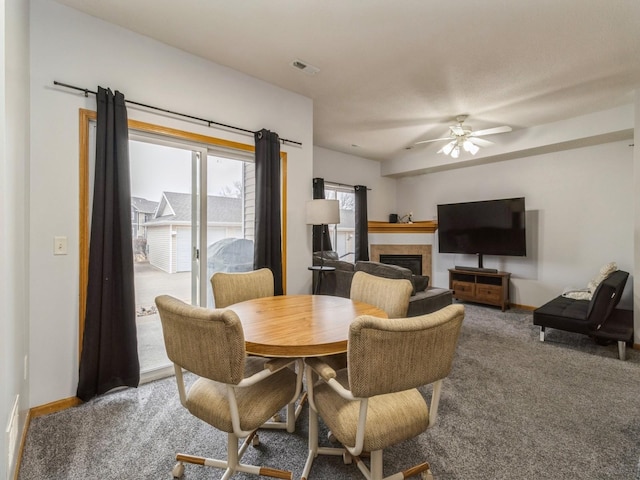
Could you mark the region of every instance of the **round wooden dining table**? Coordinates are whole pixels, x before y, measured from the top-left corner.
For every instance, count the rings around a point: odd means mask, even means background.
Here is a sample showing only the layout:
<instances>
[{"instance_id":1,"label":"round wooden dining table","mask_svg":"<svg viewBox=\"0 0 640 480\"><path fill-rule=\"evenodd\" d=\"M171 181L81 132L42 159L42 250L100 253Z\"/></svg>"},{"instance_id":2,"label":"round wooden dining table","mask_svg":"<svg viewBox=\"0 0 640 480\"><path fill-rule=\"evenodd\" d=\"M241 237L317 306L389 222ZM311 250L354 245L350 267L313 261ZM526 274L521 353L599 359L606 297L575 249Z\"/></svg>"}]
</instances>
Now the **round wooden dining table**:
<instances>
[{"instance_id":1,"label":"round wooden dining table","mask_svg":"<svg viewBox=\"0 0 640 480\"><path fill-rule=\"evenodd\" d=\"M387 318L387 314L383 310L371 305L346 298L323 295L283 295L253 299L230 305L226 308L234 311L239 317L243 326L247 353L260 356L279 357L309 357L338 354L346 352L350 324L358 315L369 315Z\"/></svg>"}]
</instances>

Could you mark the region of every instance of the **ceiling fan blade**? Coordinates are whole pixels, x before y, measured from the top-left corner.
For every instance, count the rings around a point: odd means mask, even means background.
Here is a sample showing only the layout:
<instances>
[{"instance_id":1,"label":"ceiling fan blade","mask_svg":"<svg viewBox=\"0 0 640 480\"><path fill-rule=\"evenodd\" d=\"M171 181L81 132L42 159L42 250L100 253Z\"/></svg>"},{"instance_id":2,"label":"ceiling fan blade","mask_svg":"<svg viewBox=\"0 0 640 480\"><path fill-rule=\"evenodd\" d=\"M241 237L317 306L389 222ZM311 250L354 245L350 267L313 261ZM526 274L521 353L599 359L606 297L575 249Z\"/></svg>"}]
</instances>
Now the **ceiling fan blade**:
<instances>
[{"instance_id":1,"label":"ceiling fan blade","mask_svg":"<svg viewBox=\"0 0 640 480\"><path fill-rule=\"evenodd\" d=\"M451 137L445 137L441 138L434 139L419 141L414 143L414 145L422 144L427 143L438 141L447 140L451 140Z\"/></svg>"},{"instance_id":2,"label":"ceiling fan blade","mask_svg":"<svg viewBox=\"0 0 640 480\"><path fill-rule=\"evenodd\" d=\"M497 127L481 130L471 132L469 135L474 137L502 133L506 133L512 131L512 128L508 126L499 126L501 127Z\"/></svg>"},{"instance_id":3,"label":"ceiling fan blade","mask_svg":"<svg viewBox=\"0 0 640 480\"><path fill-rule=\"evenodd\" d=\"M468 137L468 140L480 147L487 147L492 145L495 143L488 140L480 138L472 137Z\"/></svg>"}]
</instances>

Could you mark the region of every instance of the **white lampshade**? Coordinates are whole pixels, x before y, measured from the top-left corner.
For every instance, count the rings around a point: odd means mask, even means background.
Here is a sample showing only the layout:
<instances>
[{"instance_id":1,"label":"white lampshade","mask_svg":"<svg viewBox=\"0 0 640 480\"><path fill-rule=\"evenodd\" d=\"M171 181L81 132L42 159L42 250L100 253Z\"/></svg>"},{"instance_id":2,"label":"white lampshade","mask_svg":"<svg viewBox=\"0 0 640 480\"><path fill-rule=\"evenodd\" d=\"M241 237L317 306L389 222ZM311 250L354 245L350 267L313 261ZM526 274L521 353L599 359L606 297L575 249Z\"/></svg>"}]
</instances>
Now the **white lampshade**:
<instances>
[{"instance_id":1,"label":"white lampshade","mask_svg":"<svg viewBox=\"0 0 640 480\"><path fill-rule=\"evenodd\" d=\"M311 225L316 225L339 224L340 222L339 200L319 199L314 199L316 200L307 201L306 208L306 224Z\"/></svg>"}]
</instances>

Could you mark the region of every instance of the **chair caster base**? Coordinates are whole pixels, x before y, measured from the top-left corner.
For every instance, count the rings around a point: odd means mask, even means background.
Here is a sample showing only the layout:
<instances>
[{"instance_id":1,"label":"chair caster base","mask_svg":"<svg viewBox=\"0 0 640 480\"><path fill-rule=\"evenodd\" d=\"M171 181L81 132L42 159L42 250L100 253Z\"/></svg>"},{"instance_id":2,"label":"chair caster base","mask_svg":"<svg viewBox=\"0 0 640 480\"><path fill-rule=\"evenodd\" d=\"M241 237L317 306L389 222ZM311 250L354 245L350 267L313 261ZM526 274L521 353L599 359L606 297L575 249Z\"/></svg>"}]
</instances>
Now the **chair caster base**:
<instances>
[{"instance_id":1,"label":"chair caster base","mask_svg":"<svg viewBox=\"0 0 640 480\"><path fill-rule=\"evenodd\" d=\"M251 440L251 442L252 446L256 447L260 445L260 440L258 434L255 434Z\"/></svg>"},{"instance_id":2,"label":"chair caster base","mask_svg":"<svg viewBox=\"0 0 640 480\"><path fill-rule=\"evenodd\" d=\"M431 471L432 470L426 470L428 471L421 472L421 480L434 480L434 477Z\"/></svg>"},{"instance_id":3,"label":"chair caster base","mask_svg":"<svg viewBox=\"0 0 640 480\"><path fill-rule=\"evenodd\" d=\"M353 458L349 452L345 451L342 455L343 459L343 463L346 465L352 464Z\"/></svg>"},{"instance_id":4,"label":"chair caster base","mask_svg":"<svg viewBox=\"0 0 640 480\"><path fill-rule=\"evenodd\" d=\"M172 470L172 476L174 479L178 478L182 478L185 468L183 463L182 462L178 462L174 467Z\"/></svg>"}]
</instances>

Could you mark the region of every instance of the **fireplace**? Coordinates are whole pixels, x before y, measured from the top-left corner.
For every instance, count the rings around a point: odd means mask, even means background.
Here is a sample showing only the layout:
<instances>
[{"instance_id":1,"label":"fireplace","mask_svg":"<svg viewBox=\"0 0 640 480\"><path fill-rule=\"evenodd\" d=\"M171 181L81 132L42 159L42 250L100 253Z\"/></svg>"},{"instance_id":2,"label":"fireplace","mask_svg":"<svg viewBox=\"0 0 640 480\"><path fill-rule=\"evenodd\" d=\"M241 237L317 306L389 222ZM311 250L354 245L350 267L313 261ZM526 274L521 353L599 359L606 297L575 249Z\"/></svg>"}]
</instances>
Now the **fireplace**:
<instances>
[{"instance_id":1,"label":"fireplace","mask_svg":"<svg viewBox=\"0 0 640 480\"><path fill-rule=\"evenodd\" d=\"M403 256L420 257L421 263L420 273L419 274L431 277L431 267L432 245L424 244L389 244L385 245L379 244L370 244L370 256L372 261L387 263L381 261L381 256L389 255L394 256ZM391 263L397 264L395 261Z\"/></svg>"},{"instance_id":2,"label":"fireplace","mask_svg":"<svg viewBox=\"0 0 640 480\"><path fill-rule=\"evenodd\" d=\"M422 275L422 255L404 254L380 254L379 259L380 263L390 264L399 266L410 269L414 275Z\"/></svg>"}]
</instances>

